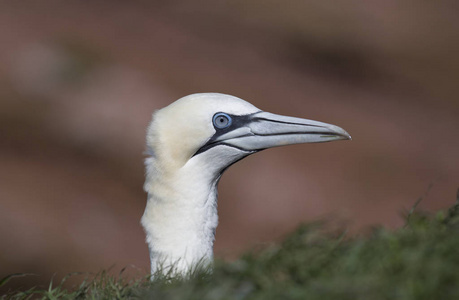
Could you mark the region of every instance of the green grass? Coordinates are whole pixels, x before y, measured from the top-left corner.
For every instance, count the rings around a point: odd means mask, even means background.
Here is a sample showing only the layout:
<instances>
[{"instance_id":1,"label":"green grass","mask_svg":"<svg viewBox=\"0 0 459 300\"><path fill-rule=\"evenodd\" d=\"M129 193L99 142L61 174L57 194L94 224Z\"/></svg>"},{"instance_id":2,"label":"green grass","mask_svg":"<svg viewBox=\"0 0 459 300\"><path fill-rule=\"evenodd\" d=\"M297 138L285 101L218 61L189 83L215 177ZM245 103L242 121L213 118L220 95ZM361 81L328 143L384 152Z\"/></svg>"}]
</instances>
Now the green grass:
<instances>
[{"instance_id":1,"label":"green grass","mask_svg":"<svg viewBox=\"0 0 459 300\"><path fill-rule=\"evenodd\" d=\"M340 233L325 232L320 224L312 224L301 226L281 244L243 255L240 259L232 263L217 261L212 275L197 271L189 280L160 278L150 281L148 276L136 279L127 279L122 276L113 276L102 272L69 290L63 287L62 283L56 286L52 284L46 290L34 289L5 295L0 299L26 299L31 298L54 299L244 299L373 299L459 299L459 202L447 211L439 212L433 215L411 211L406 217L406 226L395 231L390 231L382 228L374 229L372 233L362 238L348 238ZM0 281L0 285L8 285L8 278Z\"/></svg>"}]
</instances>

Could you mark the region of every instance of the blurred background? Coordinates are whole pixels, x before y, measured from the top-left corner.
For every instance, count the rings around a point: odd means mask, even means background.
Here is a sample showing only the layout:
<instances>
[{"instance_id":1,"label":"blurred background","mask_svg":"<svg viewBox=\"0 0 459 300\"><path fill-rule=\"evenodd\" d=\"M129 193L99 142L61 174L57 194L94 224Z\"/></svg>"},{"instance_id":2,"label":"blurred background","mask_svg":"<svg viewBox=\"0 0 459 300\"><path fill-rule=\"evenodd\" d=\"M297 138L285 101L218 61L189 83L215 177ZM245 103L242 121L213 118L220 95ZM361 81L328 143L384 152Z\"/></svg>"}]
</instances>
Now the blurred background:
<instances>
[{"instance_id":1,"label":"blurred background","mask_svg":"<svg viewBox=\"0 0 459 300\"><path fill-rule=\"evenodd\" d=\"M47 283L55 273L55 281L74 271L96 272L114 265L116 269L132 265L141 272L149 272L149 259L143 231L139 223L146 201L142 187L144 179L144 134L152 112L187 94L199 92L219 92L235 95L266 111L328 122L345 128L353 137L353 141L291 146L264 151L235 165L226 172L219 185L219 220L215 248L217 258L232 259L243 251L278 241L300 223L324 219L336 221L356 235L374 224L394 228L404 225L402 215L422 196L421 209L431 211L446 208L453 204L459 183L459 1L397 0L303 1L242 0L226 1L0 1L0 277L17 272L33 273L38 275L14 280L9 285L21 287Z\"/></svg>"}]
</instances>

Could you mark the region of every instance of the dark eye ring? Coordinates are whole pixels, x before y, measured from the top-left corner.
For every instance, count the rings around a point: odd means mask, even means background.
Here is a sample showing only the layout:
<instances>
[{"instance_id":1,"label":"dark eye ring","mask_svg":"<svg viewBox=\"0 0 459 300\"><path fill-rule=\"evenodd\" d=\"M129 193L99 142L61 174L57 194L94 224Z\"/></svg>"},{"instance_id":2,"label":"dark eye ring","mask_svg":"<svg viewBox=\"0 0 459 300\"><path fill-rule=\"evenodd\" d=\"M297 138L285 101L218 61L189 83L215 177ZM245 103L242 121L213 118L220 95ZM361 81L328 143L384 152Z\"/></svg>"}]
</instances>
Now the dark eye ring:
<instances>
[{"instance_id":1,"label":"dark eye ring","mask_svg":"<svg viewBox=\"0 0 459 300\"><path fill-rule=\"evenodd\" d=\"M228 127L231 125L232 121L231 117L227 114L223 113L216 113L213 117L213 124L216 128L221 129L223 129Z\"/></svg>"}]
</instances>

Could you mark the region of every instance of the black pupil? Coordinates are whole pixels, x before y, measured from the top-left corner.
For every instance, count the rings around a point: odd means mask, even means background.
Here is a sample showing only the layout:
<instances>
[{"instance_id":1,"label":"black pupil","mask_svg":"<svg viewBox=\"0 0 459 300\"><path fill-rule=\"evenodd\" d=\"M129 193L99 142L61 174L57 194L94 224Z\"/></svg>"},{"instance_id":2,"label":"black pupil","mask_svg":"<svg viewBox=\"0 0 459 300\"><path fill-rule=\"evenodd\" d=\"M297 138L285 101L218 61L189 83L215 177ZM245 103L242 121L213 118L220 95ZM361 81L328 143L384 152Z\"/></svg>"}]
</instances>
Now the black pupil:
<instances>
[{"instance_id":1,"label":"black pupil","mask_svg":"<svg viewBox=\"0 0 459 300\"><path fill-rule=\"evenodd\" d=\"M219 120L220 123L225 123L226 121L227 120L223 117L220 117Z\"/></svg>"}]
</instances>

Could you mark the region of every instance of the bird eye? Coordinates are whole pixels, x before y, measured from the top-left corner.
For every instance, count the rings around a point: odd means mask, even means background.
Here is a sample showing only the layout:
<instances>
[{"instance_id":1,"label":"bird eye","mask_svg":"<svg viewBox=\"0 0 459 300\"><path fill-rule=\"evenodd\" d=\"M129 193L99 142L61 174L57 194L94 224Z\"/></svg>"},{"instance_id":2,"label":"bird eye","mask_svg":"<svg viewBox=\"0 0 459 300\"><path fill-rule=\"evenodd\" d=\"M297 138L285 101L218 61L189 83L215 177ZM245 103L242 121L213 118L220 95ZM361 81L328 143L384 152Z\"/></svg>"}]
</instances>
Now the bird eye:
<instances>
[{"instance_id":1,"label":"bird eye","mask_svg":"<svg viewBox=\"0 0 459 300\"><path fill-rule=\"evenodd\" d=\"M227 128L227 127L231 125L232 121L231 117L228 115L224 113L218 113L214 115L213 119L213 123L216 128L221 129Z\"/></svg>"}]
</instances>

